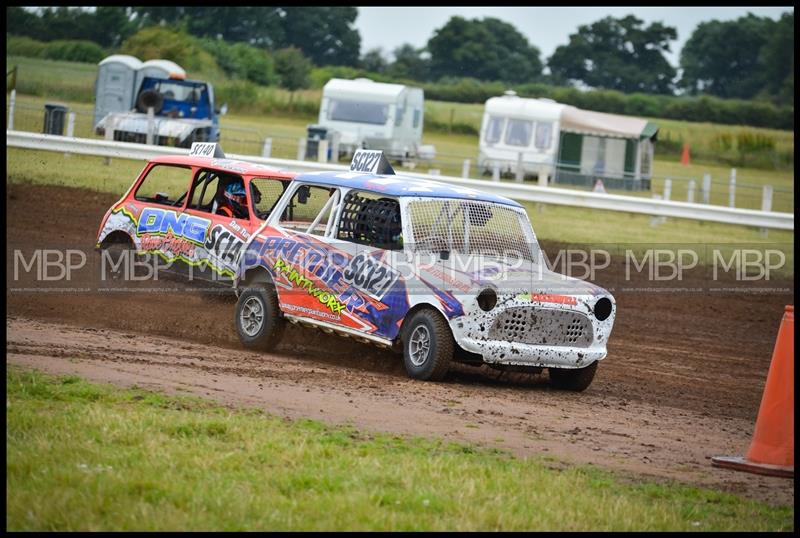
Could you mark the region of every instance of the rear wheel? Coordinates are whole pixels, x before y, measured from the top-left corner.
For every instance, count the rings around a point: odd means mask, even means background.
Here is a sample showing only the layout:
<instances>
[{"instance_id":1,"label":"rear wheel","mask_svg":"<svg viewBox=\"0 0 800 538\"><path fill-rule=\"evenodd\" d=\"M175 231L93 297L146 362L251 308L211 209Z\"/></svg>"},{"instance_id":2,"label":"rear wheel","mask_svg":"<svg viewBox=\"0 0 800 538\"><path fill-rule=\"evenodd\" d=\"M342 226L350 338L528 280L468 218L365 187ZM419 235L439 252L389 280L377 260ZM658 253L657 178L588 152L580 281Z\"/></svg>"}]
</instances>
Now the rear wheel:
<instances>
[{"instance_id":1,"label":"rear wheel","mask_svg":"<svg viewBox=\"0 0 800 538\"><path fill-rule=\"evenodd\" d=\"M235 312L235 320L238 334L241 342L245 347L267 351L274 349L281 340L285 327L285 321L280 314L277 295L274 289L270 287L246 288L239 297Z\"/></svg>"},{"instance_id":2,"label":"rear wheel","mask_svg":"<svg viewBox=\"0 0 800 538\"><path fill-rule=\"evenodd\" d=\"M454 353L455 344L447 322L439 313L431 309L425 309L417 312L410 318L404 326L403 335L403 351L405 368L409 376L416 379L437 381L443 379L447 372Z\"/></svg>"},{"instance_id":3,"label":"rear wheel","mask_svg":"<svg viewBox=\"0 0 800 538\"><path fill-rule=\"evenodd\" d=\"M592 382L598 366L598 361L594 361L586 367L574 369L569 369L549 368L549 378L551 385L560 389L578 392L585 390Z\"/></svg>"}]
</instances>

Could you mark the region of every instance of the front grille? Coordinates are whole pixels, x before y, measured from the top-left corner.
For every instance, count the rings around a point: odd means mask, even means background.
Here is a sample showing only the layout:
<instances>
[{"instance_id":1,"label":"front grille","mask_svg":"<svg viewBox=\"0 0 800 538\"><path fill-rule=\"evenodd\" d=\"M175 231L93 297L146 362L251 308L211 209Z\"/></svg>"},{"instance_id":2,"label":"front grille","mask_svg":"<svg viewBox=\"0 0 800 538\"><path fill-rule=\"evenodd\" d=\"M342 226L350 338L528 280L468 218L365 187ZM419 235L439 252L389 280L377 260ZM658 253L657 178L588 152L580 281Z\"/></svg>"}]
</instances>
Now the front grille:
<instances>
[{"instance_id":1,"label":"front grille","mask_svg":"<svg viewBox=\"0 0 800 538\"><path fill-rule=\"evenodd\" d=\"M510 307L498 315L489 331L488 337L492 339L536 345L587 347L591 344L593 337L592 325L588 318L583 314L576 312L551 309L538 309L531 307Z\"/></svg>"}]
</instances>

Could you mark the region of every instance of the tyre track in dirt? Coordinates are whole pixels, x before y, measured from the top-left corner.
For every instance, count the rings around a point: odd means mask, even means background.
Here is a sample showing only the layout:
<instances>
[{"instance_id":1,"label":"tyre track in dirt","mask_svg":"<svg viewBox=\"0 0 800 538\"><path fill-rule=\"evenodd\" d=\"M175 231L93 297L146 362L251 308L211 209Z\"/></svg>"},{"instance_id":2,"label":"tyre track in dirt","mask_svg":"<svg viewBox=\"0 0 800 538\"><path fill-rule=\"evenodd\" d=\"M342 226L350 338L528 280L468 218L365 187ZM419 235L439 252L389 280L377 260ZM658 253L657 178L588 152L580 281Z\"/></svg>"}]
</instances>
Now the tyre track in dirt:
<instances>
[{"instance_id":1,"label":"tyre track in dirt","mask_svg":"<svg viewBox=\"0 0 800 538\"><path fill-rule=\"evenodd\" d=\"M38 366L53 371L75 369L89 378L129 384L136 383L215 396L226 402L257 405L275 413L353 423L366 428L480 442L507 448L520 455L552 454L562 458L723 489L774 502L793 503L793 486L781 481L711 468L708 456L743 453L748 447L784 305L793 303L793 282L784 283L789 292L754 294L711 294L615 292L619 309L607 359L602 362L594 382L584 394L551 391L543 376L518 376L460 367L442 384L409 381L397 356L370 346L292 326L273 355L260 355L241 349L233 327L233 299L180 290L177 282L160 282L156 289L117 293L97 291L97 271L84 270L69 285L90 291L62 292L26 273L7 279L7 362ZM14 250L30 253L35 248L92 248L102 214L118 198L85 190L10 184L7 193L7 275L12 275ZM612 289L621 280L618 272L596 282ZM545 250L563 246L544 242Z\"/></svg>"},{"instance_id":2,"label":"tyre track in dirt","mask_svg":"<svg viewBox=\"0 0 800 538\"><path fill-rule=\"evenodd\" d=\"M7 364L32 367L56 374L75 374L94 381L209 397L230 405L256 406L283 417L320 419L332 424L350 424L365 430L469 442L507 450L520 457L554 456L560 462L596 465L620 471L626 476L673 480L733 492L774 503L793 503L793 487L784 480L719 471L710 467L710 455L736 453L753 428L748 420L707 416L596 393L572 394L551 389L544 380L532 377L522 382L494 381L464 367L443 383L420 383L393 372L371 372L340 365L332 366L313 360L194 344L183 341L103 329L90 330L54 323L7 316Z\"/></svg>"}]
</instances>

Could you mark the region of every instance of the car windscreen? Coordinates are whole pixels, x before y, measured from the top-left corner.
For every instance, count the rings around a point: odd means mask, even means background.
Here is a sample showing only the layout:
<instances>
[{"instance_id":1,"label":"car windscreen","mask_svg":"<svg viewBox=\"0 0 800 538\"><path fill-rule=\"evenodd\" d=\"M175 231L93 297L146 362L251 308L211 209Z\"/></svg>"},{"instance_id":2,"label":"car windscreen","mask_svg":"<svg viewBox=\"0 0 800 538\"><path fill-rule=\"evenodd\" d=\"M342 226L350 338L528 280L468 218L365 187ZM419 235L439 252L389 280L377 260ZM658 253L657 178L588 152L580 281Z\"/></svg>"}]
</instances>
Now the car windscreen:
<instances>
[{"instance_id":1,"label":"car windscreen","mask_svg":"<svg viewBox=\"0 0 800 538\"><path fill-rule=\"evenodd\" d=\"M337 100L331 99L328 108L328 120L362 123L378 125L385 125L387 121L389 113L389 105L387 104L357 101Z\"/></svg>"},{"instance_id":2,"label":"car windscreen","mask_svg":"<svg viewBox=\"0 0 800 538\"><path fill-rule=\"evenodd\" d=\"M410 201L408 205L408 211L413 238L413 249L418 252L429 253L454 252L465 254L490 256L503 259L523 259L536 262L534 255L538 249L534 235L524 211L500 204L473 200L431 198Z\"/></svg>"},{"instance_id":3,"label":"car windscreen","mask_svg":"<svg viewBox=\"0 0 800 538\"><path fill-rule=\"evenodd\" d=\"M165 100L190 102L192 104L198 104L202 100L207 98L207 90L205 84L190 84L165 80L154 83L154 89L163 95Z\"/></svg>"}]
</instances>

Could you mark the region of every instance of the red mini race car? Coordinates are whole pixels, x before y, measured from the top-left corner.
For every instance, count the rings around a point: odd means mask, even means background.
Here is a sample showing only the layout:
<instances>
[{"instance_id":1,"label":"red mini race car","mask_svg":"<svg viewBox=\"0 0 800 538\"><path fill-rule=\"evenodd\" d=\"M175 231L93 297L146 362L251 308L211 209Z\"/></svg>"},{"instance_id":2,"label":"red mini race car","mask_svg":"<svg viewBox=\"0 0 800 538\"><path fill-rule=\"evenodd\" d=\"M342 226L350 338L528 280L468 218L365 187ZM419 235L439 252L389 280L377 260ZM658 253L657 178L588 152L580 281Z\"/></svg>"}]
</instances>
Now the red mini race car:
<instances>
[{"instance_id":1,"label":"red mini race car","mask_svg":"<svg viewBox=\"0 0 800 538\"><path fill-rule=\"evenodd\" d=\"M96 247L107 254L103 259L103 279L135 278L137 267L145 262L122 254L135 252L141 255L152 255L147 264L151 270L160 266L189 277L229 285L236 272L240 255L247 240L269 215L288 184L297 174L245 162L214 157L189 155L158 157L150 160L125 195L106 212L99 229ZM192 153L204 155L193 148Z\"/></svg>"}]
</instances>

